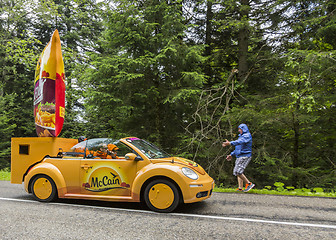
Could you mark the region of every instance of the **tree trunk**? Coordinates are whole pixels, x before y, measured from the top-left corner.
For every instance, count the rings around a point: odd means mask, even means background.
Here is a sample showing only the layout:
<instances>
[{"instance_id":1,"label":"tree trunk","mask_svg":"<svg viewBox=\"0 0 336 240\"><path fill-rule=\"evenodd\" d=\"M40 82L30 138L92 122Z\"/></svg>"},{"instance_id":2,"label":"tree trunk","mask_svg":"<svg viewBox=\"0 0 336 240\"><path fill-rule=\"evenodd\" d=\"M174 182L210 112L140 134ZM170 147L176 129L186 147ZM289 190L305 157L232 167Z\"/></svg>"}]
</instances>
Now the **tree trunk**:
<instances>
[{"instance_id":1,"label":"tree trunk","mask_svg":"<svg viewBox=\"0 0 336 240\"><path fill-rule=\"evenodd\" d=\"M248 63L247 59L248 55L248 51L249 25L248 19L249 11L249 0L241 0L240 19L241 23L238 34L238 69L239 71L238 76L238 80L241 81L245 81L248 73Z\"/></svg>"},{"instance_id":2,"label":"tree trunk","mask_svg":"<svg viewBox=\"0 0 336 240\"><path fill-rule=\"evenodd\" d=\"M213 20L213 16L212 7L213 4L211 0L210 1L208 0L207 2L206 19L206 23L205 42L205 56L209 58L210 58L212 50L212 25L211 21ZM210 86L212 85L214 80L212 77L212 68L210 62L212 61L209 59L205 64L204 68L205 74L209 78L208 85Z\"/></svg>"},{"instance_id":3,"label":"tree trunk","mask_svg":"<svg viewBox=\"0 0 336 240\"><path fill-rule=\"evenodd\" d=\"M294 133L293 152L292 154L293 158L293 171L292 182L293 186L294 186L298 187L299 183L298 170L299 167L301 167L301 164L299 160L299 148L300 128L300 124L297 115L298 110L299 112L299 101L301 100L297 100L296 112L293 112L293 127Z\"/></svg>"},{"instance_id":4,"label":"tree trunk","mask_svg":"<svg viewBox=\"0 0 336 240\"><path fill-rule=\"evenodd\" d=\"M211 54L211 43L212 29L211 22L213 19L212 5L213 5L212 1L207 1L206 21L206 31L205 42L206 46L205 51L205 55L208 56Z\"/></svg>"}]
</instances>

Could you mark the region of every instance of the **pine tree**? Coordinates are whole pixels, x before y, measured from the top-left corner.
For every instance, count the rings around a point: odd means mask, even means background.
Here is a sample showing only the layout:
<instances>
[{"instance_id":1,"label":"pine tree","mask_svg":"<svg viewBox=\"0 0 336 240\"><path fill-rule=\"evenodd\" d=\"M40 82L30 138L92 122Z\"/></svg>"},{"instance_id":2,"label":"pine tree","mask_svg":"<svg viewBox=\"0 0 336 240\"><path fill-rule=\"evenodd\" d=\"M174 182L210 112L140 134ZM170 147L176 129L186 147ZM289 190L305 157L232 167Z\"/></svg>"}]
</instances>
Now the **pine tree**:
<instances>
[{"instance_id":1,"label":"pine tree","mask_svg":"<svg viewBox=\"0 0 336 240\"><path fill-rule=\"evenodd\" d=\"M36 40L29 35L26 30L30 23L28 15L24 6L27 1L3 1L1 6L2 17L0 21L0 37L1 41L0 50L0 97L1 127L0 164L0 168L9 166L10 158L10 137L31 136L34 132L32 104L33 80L33 75L35 70L36 62L34 47Z\"/></svg>"},{"instance_id":2,"label":"pine tree","mask_svg":"<svg viewBox=\"0 0 336 240\"><path fill-rule=\"evenodd\" d=\"M104 134L115 137L118 133L135 135L148 139L168 148L176 145L176 138L183 130L183 122L189 115L191 102L203 80L199 67L202 60L199 47L186 44L184 40L186 27L183 23L184 19L182 14L181 1L154 1L117 1L117 8L108 12L107 30L104 35L103 44L104 53L96 55L92 64L93 68L83 77L88 79L87 101L86 106L88 123L91 127L89 131L94 134Z\"/></svg>"}]
</instances>

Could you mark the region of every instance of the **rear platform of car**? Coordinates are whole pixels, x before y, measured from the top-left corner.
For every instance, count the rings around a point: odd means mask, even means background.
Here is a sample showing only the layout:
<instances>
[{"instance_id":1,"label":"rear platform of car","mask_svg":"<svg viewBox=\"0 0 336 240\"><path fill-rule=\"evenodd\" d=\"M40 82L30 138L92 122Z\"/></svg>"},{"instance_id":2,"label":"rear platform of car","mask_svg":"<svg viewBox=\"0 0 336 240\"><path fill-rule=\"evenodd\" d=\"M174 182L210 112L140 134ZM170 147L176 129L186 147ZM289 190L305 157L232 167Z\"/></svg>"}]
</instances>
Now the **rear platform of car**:
<instances>
[{"instance_id":1,"label":"rear platform of car","mask_svg":"<svg viewBox=\"0 0 336 240\"><path fill-rule=\"evenodd\" d=\"M69 151L71 147L78 143L78 140L74 139L61 138L55 137L27 137L23 138L11 138L11 183L17 184L21 184L25 175L31 166L43 160L47 156L56 156L60 152L64 152Z\"/></svg>"}]
</instances>

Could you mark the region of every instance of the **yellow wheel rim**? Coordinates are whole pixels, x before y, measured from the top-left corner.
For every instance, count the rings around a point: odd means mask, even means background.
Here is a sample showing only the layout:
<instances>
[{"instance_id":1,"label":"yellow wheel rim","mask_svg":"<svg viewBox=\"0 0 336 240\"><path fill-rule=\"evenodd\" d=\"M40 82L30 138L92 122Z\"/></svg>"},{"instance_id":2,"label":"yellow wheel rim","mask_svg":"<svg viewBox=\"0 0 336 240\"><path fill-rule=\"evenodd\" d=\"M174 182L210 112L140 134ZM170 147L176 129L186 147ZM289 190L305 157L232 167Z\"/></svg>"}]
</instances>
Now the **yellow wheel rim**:
<instances>
[{"instance_id":1,"label":"yellow wheel rim","mask_svg":"<svg viewBox=\"0 0 336 240\"><path fill-rule=\"evenodd\" d=\"M150 202L155 208L160 209L165 209L171 206L174 200L174 193L172 189L167 185L162 183L160 183L153 186L152 186L148 194L149 200Z\"/></svg>"},{"instance_id":2,"label":"yellow wheel rim","mask_svg":"<svg viewBox=\"0 0 336 240\"><path fill-rule=\"evenodd\" d=\"M40 178L35 181L33 190L34 190L35 195L40 199L46 199L51 195L52 191L52 186L49 180L45 178Z\"/></svg>"}]
</instances>

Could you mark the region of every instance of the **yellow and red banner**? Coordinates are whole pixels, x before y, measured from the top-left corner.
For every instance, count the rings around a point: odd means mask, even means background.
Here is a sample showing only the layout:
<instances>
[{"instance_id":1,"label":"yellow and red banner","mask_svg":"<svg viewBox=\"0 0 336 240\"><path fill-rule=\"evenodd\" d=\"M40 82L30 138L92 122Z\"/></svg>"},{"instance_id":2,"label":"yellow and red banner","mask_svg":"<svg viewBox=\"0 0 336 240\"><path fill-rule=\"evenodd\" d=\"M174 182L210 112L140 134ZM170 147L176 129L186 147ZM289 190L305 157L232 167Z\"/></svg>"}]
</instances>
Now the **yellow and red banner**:
<instances>
[{"instance_id":1,"label":"yellow and red banner","mask_svg":"<svg viewBox=\"0 0 336 240\"><path fill-rule=\"evenodd\" d=\"M65 79L64 66L61 48L61 44L58 30L55 30L49 42L43 51L38 61L35 73L34 90L34 112L36 131L38 136L43 137L57 137L60 133L63 127L65 112Z\"/></svg>"}]
</instances>

